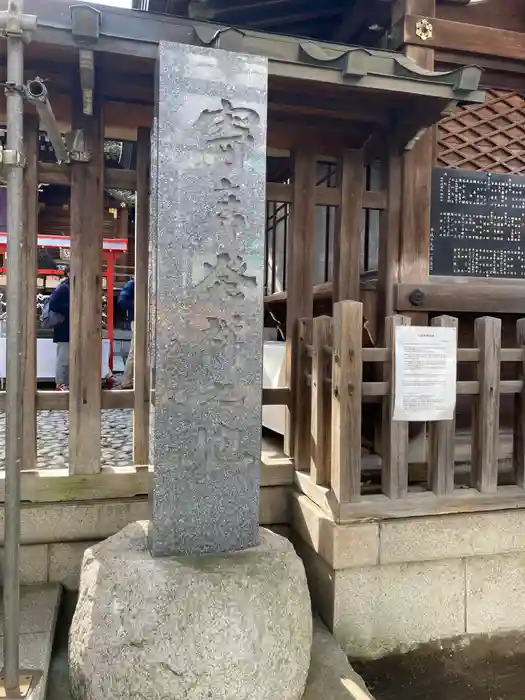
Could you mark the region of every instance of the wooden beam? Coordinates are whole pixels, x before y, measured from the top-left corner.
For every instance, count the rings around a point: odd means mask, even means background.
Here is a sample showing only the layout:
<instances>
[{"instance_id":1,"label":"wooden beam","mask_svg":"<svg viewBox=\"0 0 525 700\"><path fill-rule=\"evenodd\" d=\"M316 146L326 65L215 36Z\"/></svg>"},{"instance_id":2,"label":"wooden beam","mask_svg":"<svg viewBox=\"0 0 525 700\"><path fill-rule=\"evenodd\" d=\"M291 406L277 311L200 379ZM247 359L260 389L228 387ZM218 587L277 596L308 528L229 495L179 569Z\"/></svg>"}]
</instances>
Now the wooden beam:
<instances>
[{"instance_id":1,"label":"wooden beam","mask_svg":"<svg viewBox=\"0 0 525 700\"><path fill-rule=\"evenodd\" d=\"M285 452L293 457L296 448L294 422L297 411L297 384L299 333L299 319L313 317L313 287L315 224L316 154L304 145L294 153L293 197L290 232L288 239L287 261L289 261L287 286L288 290L286 330L286 354L285 369L286 383L291 392L289 409L287 412L285 430Z\"/></svg>"},{"instance_id":2,"label":"wooden beam","mask_svg":"<svg viewBox=\"0 0 525 700\"><path fill-rule=\"evenodd\" d=\"M293 200L293 189L292 185L279 183L267 182L266 187L266 194L267 200L282 203L291 203ZM336 188L321 186L315 188L315 201L316 205L334 206L340 206L341 202L341 188ZM386 193L382 191L362 191L362 208L368 209L383 210L386 208Z\"/></svg>"},{"instance_id":3,"label":"wooden beam","mask_svg":"<svg viewBox=\"0 0 525 700\"><path fill-rule=\"evenodd\" d=\"M23 397L22 436L23 444L22 469L30 469L36 467L37 453L36 403L37 379L37 338L35 309L37 290L37 242L38 220L38 184L39 124L37 116L24 116L24 152L26 163L24 170L24 235L22 245L22 253L24 268L23 278L20 282L19 289L23 299L22 305L25 312L25 316L22 331L24 338L24 352L20 360L23 366Z\"/></svg>"},{"instance_id":4,"label":"wooden beam","mask_svg":"<svg viewBox=\"0 0 525 700\"><path fill-rule=\"evenodd\" d=\"M430 282L422 284L397 284L395 292L395 305L397 311L413 311L455 313L461 312L495 314L503 313L512 314L525 314L525 296L522 283L518 284L513 283L507 284L500 280L492 279L483 280L451 277L448 281Z\"/></svg>"},{"instance_id":5,"label":"wooden beam","mask_svg":"<svg viewBox=\"0 0 525 700\"><path fill-rule=\"evenodd\" d=\"M452 51L459 54L476 54L520 61L525 60L525 34L518 32L496 28L451 21L432 17L431 23L433 29L431 38L424 40L417 36L416 31L418 22L426 18L421 11L415 14L407 14L402 21L402 31L403 43L418 48Z\"/></svg>"},{"instance_id":6,"label":"wooden beam","mask_svg":"<svg viewBox=\"0 0 525 700\"><path fill-rule=\"evenodd\" d=\"M135 265L134 338L134 377L135 397L133 421L133 464L147 464L149 452L149 397L150 387L148 341L148 315L149 301L148 297L149 257L149 213L151 138L150 129L140 129L138 133L137 152L137 195L135 219Z\"/></svg>"},{"instance_id":7,"label":"wooden beam","mask_svg":"<svg viewBox=\"0 0 525 700\"><path fill-rule=\"evenodd\" d=\"M432 492L417 492L409 494L405 499L393 500L381 495L371 496L359 503L343 505L339 513L339 524L345 524L385 520L397 518L423 517L433 515L442 515L458 513L470 513L517 509L523 509L525 505L525 492L520 486L500 486L496 493L481 494L475 489L462 489L448 496L438 497Z\"/></svg>"},{"instance_id":8,"label":"wooden beam","mask_svg":"<svg viewBox=\"0 0 525 700\"><path fill-rule=\"evenodd\" d=\"M341 191L334 242L333 269L333 302L349 299L359 301L360 297L361 249L361 237L364 183L364 170L363 155L361 151L344 151L340 165Z\"/></svg>"},{"instance_id":9,"label":"wooden beam","mask_svg":"<svg viewBox=\"0 0 525 700\"><path fill-rule=\"evenodd\" d=\"M53 163L39 163L39 180L40 184L49 184L69 186L71 182L71 176L72 166ZM114 168L106 168L104 171L104 183L107 188L116 189L135 190L137 182L137 173L133 170L125 170Z\"/></svg>"},{"instance_id":10,"label":"wooden beam","mask_svg":"<svg viewBox=\"0 0 525 700\"><path fill-rule=\"evenodd\" d=\"M71 472L75 474L91 474L100 472L101 402L102 294L102 253L104 193L103 126L102 104L95 92L92 117L84 115L80 90L74 96L74 126L83 130L87 150L91 153L91 161L86 163L77 162L71 165L71 271L70 294L70 384L69 407L69 440Z\"/></svg>"},{"instance_id":11,"label":"wooden beam","mask_svg":"<svg viewBox=\"0 0 525 700\"><path fill-rule=\"evenodd\" d=\"M42 411L61 411L68 410L69 404L69 392L44 391L40 390L36 392L36 409ZM135 395L134 390L103 390L101 405L102 409L133 409L135 402ZM285 387L279 388L264 388L262 394L262 402L264 406L275 405L287 406L289 403L289 390ZM0 391L0 411L5 411L6 405L6 391ZM150 395L152 403L154 400L155 392L153 390Z\"/></svg>"},{"instance_id":12,"label":"wooden beam","mask_svg":"<svg viewBox=\"0 0 525 700\"><path fill-rule=\"evenodd\" d=\"M133 499L150 493L152 471L146 464L141 466L103 467L99 473L90 475L69 475L68 469L44 469L21 472L21 499L26 507L30 504L49 504L67 502L109 501L115 499ZM260 483L262 488L268 487L291 486L294 478L293 462L275 454L275 450L266 447L264 441L261 458ZM0 472L0 503L5 503L5 472ZM33 532L34 539L38 538L38 533ZM62 533L56 532L57 538Z\"/></svg>"},{"instance_id":13,"label":"wooden beam","mask_svg":"<svg viewBox=\"0 0 525 700\"><path fill-rule=\"evenodd\" d=\"M83 48L79 50L79 69L84 115L93 116L93 93L95 85L95 75L94 54L93 50Z\"/></svg>"}]
</instances>

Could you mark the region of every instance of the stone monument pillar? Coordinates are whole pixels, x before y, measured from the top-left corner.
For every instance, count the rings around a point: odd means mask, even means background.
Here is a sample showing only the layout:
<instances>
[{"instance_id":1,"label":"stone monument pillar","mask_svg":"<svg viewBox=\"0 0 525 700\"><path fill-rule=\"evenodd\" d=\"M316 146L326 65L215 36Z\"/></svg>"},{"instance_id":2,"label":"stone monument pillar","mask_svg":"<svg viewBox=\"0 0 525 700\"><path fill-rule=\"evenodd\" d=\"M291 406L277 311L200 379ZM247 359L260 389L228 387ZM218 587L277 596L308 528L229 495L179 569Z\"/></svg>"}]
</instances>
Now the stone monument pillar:
<instances>
[{"instance_id":1,"label":"stone monument pillar","mask_svg":"<svg viewBox=\"0 0 525 700\"><path fill-rule=\"evenodd\" d=\"M261 450L261 420L264 247L266 164L267 61L263 58L173 44L160 47L157 128L158 159L154 189L157 193L156 287L152 289L152 312L157 325L152 355L155 365L155 401L150 453L154 468L151 545L153 556L235 551L258 543L259 469Z\"/></svg>"},{"instance_id":2,"label":"stone monument pillar","mask_svg":"<svg viewBox=\"0 0 525 700\"><path fill-rule=\"evenodd\" d=\"M76 700L211 700L301 700L309 668L312 633L310 602L303 566L288 540L258 527L261 432L262 356L267 74L266 60L219 50L161 43L159 57L158 107L153 145L151 297L150 320L155 397L151 424L150 459L153 465L152 522L134 523L84 554L77 608L70 632L70 685Z\"/></svg>"}]
</instances>

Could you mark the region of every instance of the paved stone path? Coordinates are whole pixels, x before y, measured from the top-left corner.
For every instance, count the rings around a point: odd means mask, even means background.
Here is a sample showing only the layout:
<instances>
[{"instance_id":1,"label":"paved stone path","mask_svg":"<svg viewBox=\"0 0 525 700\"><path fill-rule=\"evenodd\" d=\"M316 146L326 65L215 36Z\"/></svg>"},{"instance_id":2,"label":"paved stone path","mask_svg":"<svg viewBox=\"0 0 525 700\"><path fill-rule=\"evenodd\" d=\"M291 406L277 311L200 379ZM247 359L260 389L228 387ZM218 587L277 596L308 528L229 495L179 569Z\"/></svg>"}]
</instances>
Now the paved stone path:
<instances>
[{"instance_id":1,"label":"paved stone path","mask_svg":"<svg viewBox=\"0 0 525 700\"><path fill-rule=\"evenodd\" d=\"M39 411L37 415L38 468L68 468L68 411ZM116 410L103 410L101 420L101 456L102 466L128 466L132 464L132 410L120 409ZM0 412L0 470L5 468L5 414Z\"/></svg>"}]
</instances>

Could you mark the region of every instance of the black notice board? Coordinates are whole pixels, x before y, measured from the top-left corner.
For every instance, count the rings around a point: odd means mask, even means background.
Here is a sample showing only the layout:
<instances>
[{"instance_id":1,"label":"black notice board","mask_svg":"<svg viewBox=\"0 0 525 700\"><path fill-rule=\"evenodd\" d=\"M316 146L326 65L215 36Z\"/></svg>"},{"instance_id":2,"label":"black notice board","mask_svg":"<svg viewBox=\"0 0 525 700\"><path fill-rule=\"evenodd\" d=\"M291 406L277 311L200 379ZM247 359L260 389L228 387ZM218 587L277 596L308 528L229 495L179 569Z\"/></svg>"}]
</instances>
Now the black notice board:
<instances>
[{"instance_id":1,"label":"black notice board","mask_svg":"<svg viewBox=\"0 0 525 700\"><path fill-rule=\"evenodd\" d=\"M455 169L436 168L433 172L431 208L430 275L509 278L525 278L525 177L520 175L504 175Z\"/></svg>"}]
</instances>

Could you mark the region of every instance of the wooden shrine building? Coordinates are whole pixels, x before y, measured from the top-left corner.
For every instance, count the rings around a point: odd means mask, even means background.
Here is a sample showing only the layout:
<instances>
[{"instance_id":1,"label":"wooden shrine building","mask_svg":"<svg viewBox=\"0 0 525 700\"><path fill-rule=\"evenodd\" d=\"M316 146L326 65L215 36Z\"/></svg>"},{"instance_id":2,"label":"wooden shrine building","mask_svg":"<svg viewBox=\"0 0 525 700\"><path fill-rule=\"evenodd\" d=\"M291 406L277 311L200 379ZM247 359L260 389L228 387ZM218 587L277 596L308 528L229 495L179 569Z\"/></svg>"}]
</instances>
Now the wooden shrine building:
<instances>
[{"instance_id":1,"label":"wooden shrine building","mask_svg":"<svg viewBox=\"0 0 525 700\"><path fill-rule=\"evenodd\" d=\"M130 519L147 516L149 403L154 400L148 369L148 269L150 136L154 115L154 74L159 41L170 41L261 55L269 60L265 300L265 324L285 346L284 382L263 392L264 405L285 407L284 451L267 451L262 460L261 523L291 527L310 574L313 599L349 654L383 653L406 641L419 642L471 631L460 608L468 597L438 598L444 612L459 606L453 624L433 614L432 583L450 572L447 563L524 550L520 544L473 545L471 514L476 513L476 532L487 532L492 511L525 513L525 323L525 184L525 13L520 0L442 0L339 0L324 4L309 0L134 0L134 11L56 0L25 0L24 11L38 16L39 27L26 51L25 79L44 78L61 131L82 134L84 159L61 165L41 156L39 126L31 106L26 104L26 270L20 285L27 297L24 412L25 454L22 479L23 519L34 524L43 508L54 516L54 526L37 535L22 527L26 546L76 546L109 535ZM424 424L392 421L394 338L397 325L459 326L456 420ZM71 242L71 377L69 394L40 391L35 378L36 232L50 223L42 212L58 204L65 213ZM129 391L103 391L99 379L102 306L101 250L109 226L133 248L124 277L135 275L135 387ZM69 409L68 469L36 472L36 412ZM109 407L134 410L133 461L127 466L101 464L101 411ZM431 620L425 629L407 627L403 612L378 652L371 640L381 638L381 619L394 609L411 610L410 584L386 604L373 585L388 586L394 563L422 594L420 612ZM381 601L372 612L346 606L354 594ZM84 518L65 542L66 503ZM439 541L430 552L421 544L417 529L427 527ZM454 552L443 538L448 524L461 534ZM490 192L481 212L469 208L480 191ZM464 565L444 587L449 592L467 576ZM54 200L38 189L62 187ZM118 156L112 158L112 143L120 144Z\"/></svg>"}]
</instances>

